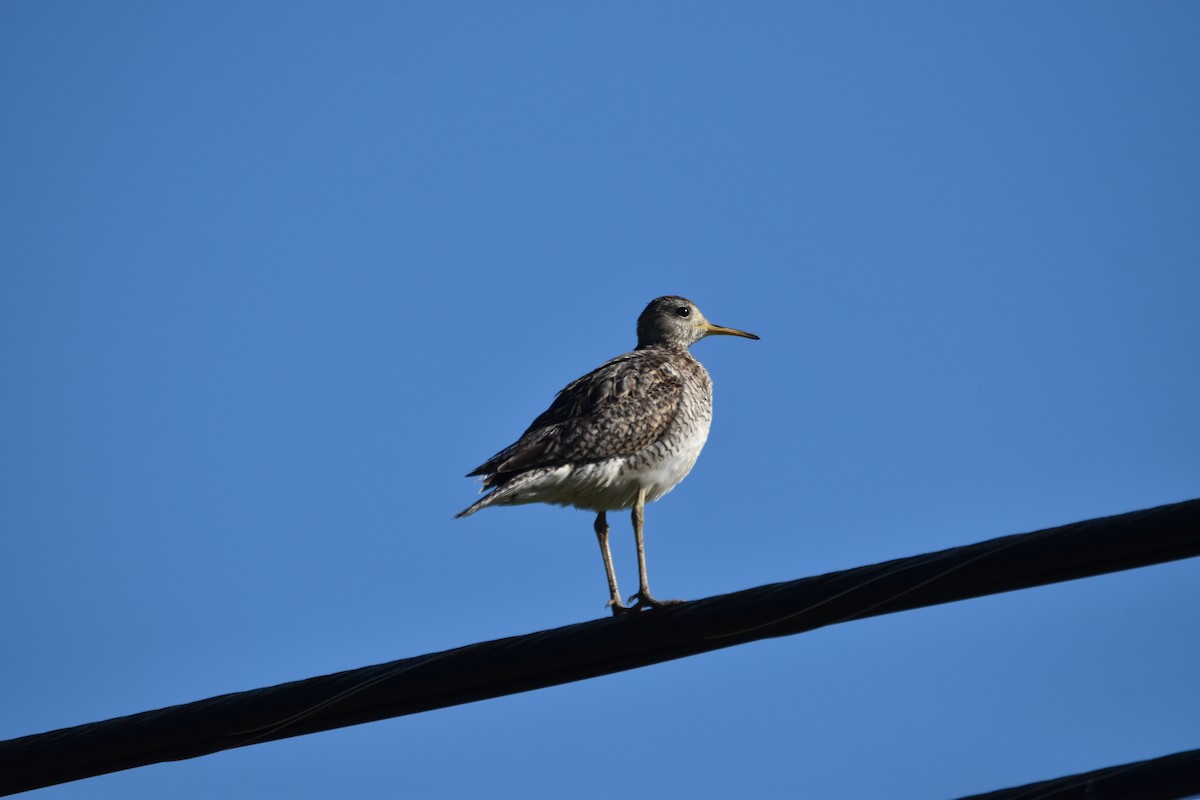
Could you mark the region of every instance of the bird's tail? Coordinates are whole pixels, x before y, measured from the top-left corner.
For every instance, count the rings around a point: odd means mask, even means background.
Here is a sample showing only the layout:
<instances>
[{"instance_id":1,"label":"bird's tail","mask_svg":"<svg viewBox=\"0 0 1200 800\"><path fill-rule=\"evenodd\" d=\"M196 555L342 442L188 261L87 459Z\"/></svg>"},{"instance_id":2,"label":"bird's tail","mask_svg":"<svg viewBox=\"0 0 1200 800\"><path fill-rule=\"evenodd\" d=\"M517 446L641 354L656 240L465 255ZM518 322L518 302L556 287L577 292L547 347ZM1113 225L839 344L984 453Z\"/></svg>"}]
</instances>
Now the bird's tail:
<instances>
[{"instance_id":1,"label":"bird's tail","mask_svg":"<svg viewBox=\"0 0 1200 800\"><path fill-rule=\"evenodd\" d=\"M502 476L490 475L483 479L483 490L488 492L472 505L455 515L456 519L468 516L498 501L504 504L504 499L524 483L520 475L506 475ZM496 481L499 478L504 478L503 482Z\"/></svg>"},{"instance_id":2,"label":"bird's tail","mask_svg":"<svg viewBox=\"0 0 1200 800\"><path fill-rule=\"evenodd\" d=\"M466 517L486 507L492 503L496 493L492 491L467 508L454 515L455 519Z\"/></svg>"},{"instance_id":3,"label":"bird's tail","mask_svg":"<svg viewBox=\"0 0 1200 800\"><path fill-rule=\"evenodd\" d=\"M489 476L484 479L484 487L491 490L469 507L456 514L455 518L465 517L493 504L510 505L533 502L538 499L531 491L529 484L534 484L546 474L546 469L535 469L518 473L505 473Z\"/></svg>"}]
</instances>

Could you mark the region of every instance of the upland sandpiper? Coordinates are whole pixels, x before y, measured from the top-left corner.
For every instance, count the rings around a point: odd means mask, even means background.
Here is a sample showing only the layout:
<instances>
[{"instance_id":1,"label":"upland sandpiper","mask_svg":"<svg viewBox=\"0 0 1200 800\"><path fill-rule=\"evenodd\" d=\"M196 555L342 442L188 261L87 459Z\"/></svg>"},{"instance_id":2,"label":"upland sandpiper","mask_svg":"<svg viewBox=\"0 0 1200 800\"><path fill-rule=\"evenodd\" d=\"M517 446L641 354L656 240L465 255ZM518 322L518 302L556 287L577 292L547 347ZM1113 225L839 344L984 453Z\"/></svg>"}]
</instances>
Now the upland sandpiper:
<instances>
[{"instance_id":1,"label":"upland sandpiper","mask_svg":"<svg viewBox=\"0 0 1200 800\"><path fill-rule=\"evenodd\" d=\"M485 496L456 516L465 517L491 505L513 505L537 502L573 506L598 513L593 526L603 554L613 614L679 602L657 600L651 595L646 574L643 531L644 505L667 494L691 471L706 440L712 415L712 382L705 368L690 354L688 347L708 335L729 335L758 339L755 334L711 324L691 301L676 295L653 299L637 319L637 348L613 359L561 389L552 405L536 419L519 439L467 475L483 477ZM622 604L608 542L607 511L631 508L638 557L639 591L628 599L632 606Z\"/></svg>"}]
</instances>

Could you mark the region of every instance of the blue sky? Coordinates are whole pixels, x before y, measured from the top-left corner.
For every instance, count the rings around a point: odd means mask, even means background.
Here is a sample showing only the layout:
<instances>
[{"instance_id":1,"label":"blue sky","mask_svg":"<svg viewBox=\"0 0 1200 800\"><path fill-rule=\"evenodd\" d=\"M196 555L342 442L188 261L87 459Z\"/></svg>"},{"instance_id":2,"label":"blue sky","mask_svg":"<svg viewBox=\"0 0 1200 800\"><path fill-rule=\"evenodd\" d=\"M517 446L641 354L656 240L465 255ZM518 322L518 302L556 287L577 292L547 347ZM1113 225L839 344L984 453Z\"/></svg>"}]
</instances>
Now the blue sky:
<instances>
[{"instance_id":1,"label":"blue sky","mask_svg":"<svg viewBox=\"0 0 1200 800\"><path fill-rule=\"evenodd\" d=\"M659 597L700 597L1200 496L1200 103L1200 7L1192 3L5 3L0 10L0 231L0 525L4 532L1 739L601 617L607 592L588 513L531 505L452 520L478 488L462 475L516 437L566 382L632 346L635 315L658 294L688 295L715 322L756 332L763 340L708 339L694 348L717 384L713 434L691 477L646 512L650 582ZM1198 747L1200 644L1192 633L1200 563L1185 562L860 622L528 694L101 777L32 794L43 798L503 798L946 798ZM628 517L613 514L615 559L625 590L637 583Z\"/></svg>"}]
</instances>

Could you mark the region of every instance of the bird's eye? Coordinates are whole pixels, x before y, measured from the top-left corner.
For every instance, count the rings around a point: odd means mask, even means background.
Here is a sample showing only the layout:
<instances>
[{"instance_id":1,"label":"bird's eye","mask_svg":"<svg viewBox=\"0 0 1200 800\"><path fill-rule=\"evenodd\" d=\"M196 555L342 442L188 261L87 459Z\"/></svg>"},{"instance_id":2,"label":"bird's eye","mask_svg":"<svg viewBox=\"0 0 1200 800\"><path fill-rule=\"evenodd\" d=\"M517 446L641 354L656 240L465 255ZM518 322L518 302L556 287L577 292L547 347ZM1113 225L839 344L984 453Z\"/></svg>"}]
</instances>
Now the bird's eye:
<instances>
[{"instance_id":1,"label":"bird's eye","mask_svg":"<svg viewBox=\"0 0 1200 800\"><path fill-rule=\"evenodd\" d=\"M680 317L686 317L690 315L690 308L686 306L680 306L675 309L675 313Z\"/></svg>"}]
</instances>

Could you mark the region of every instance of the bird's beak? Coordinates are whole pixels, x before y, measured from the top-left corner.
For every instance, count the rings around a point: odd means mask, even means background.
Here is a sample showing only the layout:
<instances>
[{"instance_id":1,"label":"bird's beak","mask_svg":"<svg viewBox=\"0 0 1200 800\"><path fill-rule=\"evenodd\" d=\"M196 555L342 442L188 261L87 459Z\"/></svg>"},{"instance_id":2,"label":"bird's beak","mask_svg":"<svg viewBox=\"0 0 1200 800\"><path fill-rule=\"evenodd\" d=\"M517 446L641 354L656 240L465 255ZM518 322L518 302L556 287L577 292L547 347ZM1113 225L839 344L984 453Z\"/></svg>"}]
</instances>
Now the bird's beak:
<instances>
[{"instance_id":1,"label":"bird's beak","mask_svg":"<svg viewBox=\"0 0 1200 800\"><path fill-rule=\"evenodd\" d=\"M704 336L713 335L730 335L757 340L761 338L754 334L736 329L715 325L705 322L700 327L705 331Z\"/></svg>"}]
</instances>

